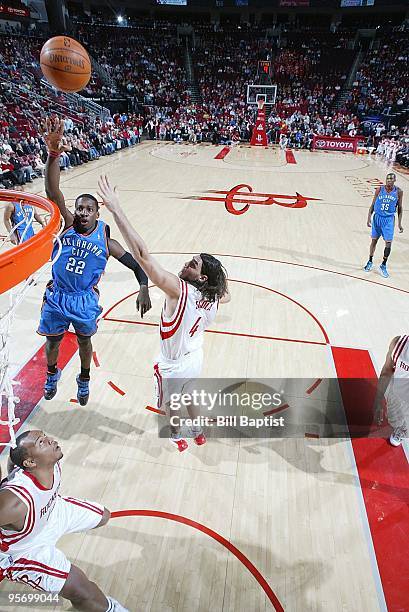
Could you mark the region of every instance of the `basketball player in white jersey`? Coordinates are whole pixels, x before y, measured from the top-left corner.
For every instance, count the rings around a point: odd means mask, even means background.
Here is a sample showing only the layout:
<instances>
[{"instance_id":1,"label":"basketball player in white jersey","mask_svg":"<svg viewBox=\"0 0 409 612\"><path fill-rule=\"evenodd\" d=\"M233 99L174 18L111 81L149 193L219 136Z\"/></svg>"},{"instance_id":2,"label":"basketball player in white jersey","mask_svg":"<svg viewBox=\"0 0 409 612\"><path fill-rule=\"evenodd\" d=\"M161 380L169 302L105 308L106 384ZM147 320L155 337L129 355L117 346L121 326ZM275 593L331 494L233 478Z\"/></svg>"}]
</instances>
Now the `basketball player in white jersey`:
<instances>
[{"instance_id":1,"label":"basketball player in white jersey","mask_svg":"<svg viewBox=\"0 0 409 612\"><path fill-rule=\"evenodd\" d=\"M105 176L99 179L99 195L111 213L122 235L135 258L152 282L165 293L165 301L162 311L160 326L160 356L154 368L158 399L158 408L167 408L170 393L187 393L191 382L201 375L203 356L203 335L216 316L218 305L230 301L226 273L220 261L210 255L203 253L195 256L185 264L178 276L165 270L150 254L145 243L129 222L120 206L118 195ZM188 445L185 439L181 437L179 427L171 425L172 439L181 453ZM197 445L201 445L207 442L201 428L193 428L191 432ZM186 407L191 418L199 417L198 408L192 405Z\"/></svg>"},{"instance_id":2,"label":"basketball player in white jersey","mask_svg":"<svg viewBox=\"0 0 409 612\"><path fill-rule=\"evenodd\" d=\"M9 475L0 485L0 581L6 579L33 587L37 591L56 594L69 600L75 609L87 612L129 612L115 600L105 596L96 584L90 581L78 567L72 564L55 545L64 534L84 531L105 525L110 518L109 510L97 503L71 497L64 497L60 495L61 472L60 460L64 456L58 443L40 431L25 431L17 437L15 448L10 450Z\"/></svg>"},{"instance_id":3,"label":"basketball player in white jersey","mask_svg":"<svg viewBox=\"0 0 409 612\"><path fill-rule=\"evenodd\" d=\"M375 416L376 422L380 425L383 421L385 416L384 405L384 400L386 400L388 422L393 427L393 431L390 437L390 443L394 446L399 446L402 442L404 438L408 437L409 427L409 335L396 336L392 341L379 379L375 403Z\"/></svg>"}]
</instances>

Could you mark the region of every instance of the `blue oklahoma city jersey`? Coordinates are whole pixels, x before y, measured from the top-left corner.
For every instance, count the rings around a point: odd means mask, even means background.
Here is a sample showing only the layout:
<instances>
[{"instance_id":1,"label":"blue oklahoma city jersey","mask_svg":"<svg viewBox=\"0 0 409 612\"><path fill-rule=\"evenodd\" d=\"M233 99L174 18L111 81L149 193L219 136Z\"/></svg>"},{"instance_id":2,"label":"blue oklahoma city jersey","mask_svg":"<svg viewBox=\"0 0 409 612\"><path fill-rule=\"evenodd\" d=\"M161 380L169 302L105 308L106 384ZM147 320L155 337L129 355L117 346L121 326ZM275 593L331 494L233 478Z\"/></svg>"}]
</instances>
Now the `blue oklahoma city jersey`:
<instances>
[{"instance_id":1,"label":"blue oklahoma city jersey","mask_svg":"<svg viewBox=\"0 0 409 612\"><path fill-rule=\"evenodd\" d=\"M18 226L16 231L19 242L24 232L25 232L23 242L34 236L34 232L32 224L33 219L34 211L33 207L29 205L24 205L24 206L20 203L14 201L14 211L11 217L11 222L13 227Z\"/></svg>"},{"instance_id":2,"label":"blue oklahoma city jersey","mask_svg":"<svg viewBox=\"0 0 409 612\"><path fill-rule=\"evenodd\" d=\"M105 269L109 255L106 234L106 224L98 219L96 228L88 235L77 233L72 226L61 236L62 249L60 256L54 264L52 270L53 281L54 285L64 292L77 293L91 290L98 282ZM59 248L55 243L53 251L53 257Z\"/></svg>"},{"instance_id":3,"label":"blue oklahoma city jersey","mask_svg":"<svg viewBox=\"0 0 409 612\"><path fill-rule=\"evenodd\" d=\"M394 187L391 192L386 191L385 185L382 185L379 193L374 205L374 210L375 214L383 216L392 216L395 214L398 202L398 191L397 187Z\"/></svg>"}]
</instances>

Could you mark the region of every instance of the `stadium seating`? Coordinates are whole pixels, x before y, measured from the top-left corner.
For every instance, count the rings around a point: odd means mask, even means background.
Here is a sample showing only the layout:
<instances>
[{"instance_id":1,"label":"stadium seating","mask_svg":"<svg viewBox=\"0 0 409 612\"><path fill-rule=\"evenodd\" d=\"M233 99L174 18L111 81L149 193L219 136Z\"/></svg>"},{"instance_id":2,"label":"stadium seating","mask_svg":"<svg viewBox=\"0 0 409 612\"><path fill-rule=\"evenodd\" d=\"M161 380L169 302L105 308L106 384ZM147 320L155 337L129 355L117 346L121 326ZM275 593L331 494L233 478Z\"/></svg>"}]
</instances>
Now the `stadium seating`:
<instances>
[{"instance_id":1,"label":"stadium seating","mask_svg":"<svg viewBox=\"0 0 409 612\"><path fill-rule=\"evenodd\" d=\"M407 162L408 129L404 119L407 112L408 44L407 33L396 27L391 33L379 35L359 65L352 88L338 110L335 104L346 85L357 51L353 49L355 32L346 28L335 34L322 28L303 30L289 28L277 44L265 28L233 24L217 27L209 23L191 23L195 39L181 36L175 23L145 18L131 28L122 28L104 24L77 22L76 37L86 45L107 77L96 71L84 92L85 96L108 99L118 97L129 98L137 113L118 114L103 122L69 97L44 85L38 61L44 38L0 34L0 149L3 185L29 180L43 171L46 149L40 133L41 122L46 114L57 113L67 119L67 145L73 149L61 162L63 168L83 163L138 142L141 137L179 142L199 142L228 143L250 140L256 111L246 103L246 85L257 82L258 59L272 59L272 80L278 87L276 105L268 111L268 135L271 142L287 147L309 148L314 134L337 136L364 134L370 149L381 154L392 147L396 158ZM396 128L384 118L369 125L360 122L369 114L381 115L386 113L401 120ZM194 70L189 74L189 61Z\"/></svg>"}]
</instances>

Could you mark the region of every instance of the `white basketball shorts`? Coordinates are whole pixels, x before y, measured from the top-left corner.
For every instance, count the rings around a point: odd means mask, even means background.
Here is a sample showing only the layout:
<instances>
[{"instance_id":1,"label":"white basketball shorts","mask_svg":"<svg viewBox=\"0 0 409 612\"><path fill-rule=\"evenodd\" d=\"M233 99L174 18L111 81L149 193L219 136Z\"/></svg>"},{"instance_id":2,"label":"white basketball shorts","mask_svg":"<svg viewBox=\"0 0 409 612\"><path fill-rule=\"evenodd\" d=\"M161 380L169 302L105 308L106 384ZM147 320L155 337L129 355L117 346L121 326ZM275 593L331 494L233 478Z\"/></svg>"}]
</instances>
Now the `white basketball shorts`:
<instances>
[{"instance_id":1,"label":"white basketball shorts","mask_svg":"<svg viewBox=\"0 0 409 612\"><path fill-rule=\"evenodd\" d=\"M203 360L203 351L200 349L187 354L178 360L167 360L160 356L154 366L154 374L157 408L166 411L166 404L168 404L172 395L188 394L193 389L195 381L201 375Z\"/></svg>"}]
</instances>

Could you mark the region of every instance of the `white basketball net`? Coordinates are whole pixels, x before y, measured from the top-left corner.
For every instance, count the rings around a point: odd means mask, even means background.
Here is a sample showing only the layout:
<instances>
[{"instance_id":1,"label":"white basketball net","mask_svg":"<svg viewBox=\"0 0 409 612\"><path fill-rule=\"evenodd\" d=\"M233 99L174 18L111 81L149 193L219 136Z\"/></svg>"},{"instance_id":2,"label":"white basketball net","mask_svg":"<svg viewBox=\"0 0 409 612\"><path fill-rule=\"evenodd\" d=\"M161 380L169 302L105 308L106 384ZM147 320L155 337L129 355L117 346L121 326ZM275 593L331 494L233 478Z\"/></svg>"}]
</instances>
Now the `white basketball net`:
<instances>
[{"instance_id":1,"label":"white basketball net","mask_svg":"<svg viewBox=\"0 0 409 612\"><path fill-rule=\"evenodd\" d=\"M58 249L55 257L48 263L22 283L9 291L9 305L5 313L0 313L0 406L1 410L0 417L0 426L8 426L10 437L10 442L0 443L5 446L11 446L13 449L16 445L16 438L14 428L21 420L15 416L15 407L20 401L19 397L15 394L14 389L19 383L11 378L10 358L10 344L12 325L16 311L28 292L44 275L49 273L51 267L60 255L62 246L58 234L54 237L58 244ZM32 210L30 217L25 218L18 224L13 229L3 241L0 246L0 250L16 231L21 224L28 223L21 237L23 238L33 219L34 213ZM7 405L7 420L2 419L3 411L3 397ZM63 227L60 228L59 234L63 231Z\"/></svg>"}]
</instances>

